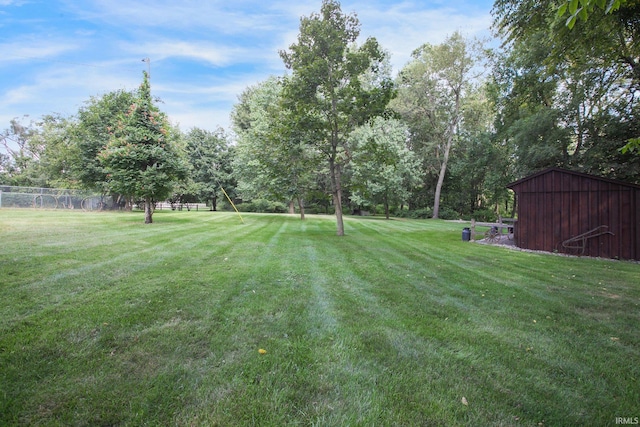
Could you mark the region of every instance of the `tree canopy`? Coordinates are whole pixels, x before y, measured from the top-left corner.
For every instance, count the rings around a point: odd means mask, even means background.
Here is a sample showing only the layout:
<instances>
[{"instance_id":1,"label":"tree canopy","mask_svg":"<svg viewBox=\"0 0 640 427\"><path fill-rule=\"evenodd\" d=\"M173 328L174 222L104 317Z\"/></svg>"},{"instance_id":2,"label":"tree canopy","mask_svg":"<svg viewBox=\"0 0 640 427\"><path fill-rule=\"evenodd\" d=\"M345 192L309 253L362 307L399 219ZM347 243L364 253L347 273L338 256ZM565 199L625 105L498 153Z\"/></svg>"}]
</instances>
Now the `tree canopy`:
<instances>
[{"instance_id":1,"label":"tree canopy","mask_svg":"<svg viewBox=\"0 0 640 427\"><path fill-rule=\"evenodd\" d=\"M187 159L191 167L190 176L194 183L193 195L196 200L206 200L210 202L211 210L217 211L218 201L222 196L222 188L227 188L232 195L235 187L235 181L232 164L235 154L224 129L220 128L213 132L197 128L193 128L185 135Z\"/></svg>"},{"instance_id":2,"label":"tree canopy","mask_svg":"<svg viewBox=\"0 0 640 427\"><path fill-rule=\"evenodd\" d=\"M310 145L305 143L305 134L294 125L291 111L285 108L283 102L283 80L272 76L264 82L246 89L240 97L240 102L234 109L232 117L237 138L237 153L234 164L239 179L238 190L243 197L254 198L267 198L286 199L292 207L297 198L301 216L304 220L304 196L312 185L312 174L317 171L317 154Z\"/></svg>"},{"instance_id":3,"label":"tree canopy","mask_svg":"<svg viewBox=\"0 0 640 427\"><path fill-rule=\"evenodd\" d=\"M78 159L78 166L76 170L77 178L83 188L96 190L100 192L109 192L107 173L105 167L100 161L98 154L103 151L122 119L129 109L131 105L135 104L137 95L134 91L119 90L107 93L99 97L93 97L80 108L78 113L76 143Z\"/></svg>"},{"instance_id":4,"label":"tree canopy","mask_svg":"<svg viewBox=\"0 0 640 427\"><path fill-rule=\"evenodd\" d=\"M617 11L621 6L628 2L625 0L566 0L558 9L558 16L562 17L567 13L569 16L566 22L567 27L573 28L578 18L583 21L587 21L590 15L591 15L597 7L606 14Z\"/></svg>"},{"instance_id":5,"label":"tree canopy","mask_svg":"<svg viewBox=\"0 0 640 427\"><path fill-rule=\"evenodd\" d=\"M637 119L640 107L637 96L640 85L640 2L633 1L623 2L615 13L590 15L588 24L568 28L556 9L556 3L549 0L533 1L497 0L494 5L495 27L507 43L502 56L497 57L493 74L496 85L497 131L505 141L512 140L516 147L518 169L523 173L545 166L562 166L567 168L629 181L637 180L640 164L623 147L640 133Z\"/></svg>"},{"instance_id":6,"label":"tree canopy","mask_svg":"<svg viewBox=\"0 0 640 427\"><path fill-rule=\"evenodd\" d=\"M419 179L419 162L413 151L409 150L407 143L409 136L409 128L398 119L378 117L350 133L349 144L353 153L352 168L352 199L357 205L364 204L370 206L383 203L385 216L389 220L390 212L390 206L406 203L410 197L410 189Z\"/></svg>"},{"instance_id":7,"label":"tree canopy","mask_svg":"<svg viewBox=\"0 0 640 427\"><path fill-rule=\"evenodd\" d=\"M169 138L170 131L165 116L153 105L148 77L145 73L138 97L113 131L108 143L99 156L106 169L108 184L111 189L125 195L144 200L145 212L145 223L152 223L153 203L164 199L170 194L174 183L178 179L183 178L186 172L182 156L175 142Z\"/></svg>"},{"instance_id":8,"label":"tree canopy","mask_svg":"<svg viewBox=\"0 0 640 427\"><path fill-rule=\"evenodd\" d=\"M148 223L156 201L205 202L214 210L227 208L222 187L242 209L285 212L288 203L290 213L335 213L337 235L344 234L343 212L360 210L418 217L491 219L513 210L514 202L506 184L542 169L555 166L640 184L640 101L640 0L495 0L493 10L495 35L504 43L491 51L455 32L439 44L424 43L416 47L410 61L394 76L388 54L374 37L361 38L358 15L343 13L337 0L323 0L319 12L301 18L296 42L278 53L289 71L245 88L232 111L233 129L192 129L182 133L153 102L147 74L137 91L118 90L90 98L73 117L51 114L38 118L13 119L0 135L0 184L85 189L145 208Z\"/></svg>"},{"instance_id":9,"label":"tree canopy","mask_svg":"<svg viewBox=\"0 0 640 427\"><path fill-rule=\"evenodd\" d=\"M401 72L398 78L399 95L394 105L396 109L411 125L415 148L422 152L425 166L434 168L438 178L435 188L433 208L433 218L439 218L441 193L452 147L459 138L460 128L463 124L463 107L474 79L472 74L480 55L481 49L463 38L457 31L440 45L425 44L413 52L411 61Z\"/></svg>"},{"instance_id":10,"label":"tree canopy","mask_svg":"<svg viewBox=\"0 0 640 427\"><path fill-rule=\"evenodd\" d=\"M301 19L297 43L292 44L287 51L279 52L287 67L292 70L292 76L285 84L283 97L286 106L291 112L292 124L304 135L303 140L314 146L327 162L331 184L332 197L335 210L338 235L344 235L343 214L343 197L342 176L345 166L350 161L350 154L346 143L349 133L357 126L378 115L384 114L387 104L393 95L392 82L383 80L376 88L363 88L361 76L369 70L376 71L384 59L384 53L374 38L369 38L360 46L355 45L360 32L360 24L355 14L343 15L339 2L332 0L323 0L320 12Z\"/></svg>"}]
</instances>

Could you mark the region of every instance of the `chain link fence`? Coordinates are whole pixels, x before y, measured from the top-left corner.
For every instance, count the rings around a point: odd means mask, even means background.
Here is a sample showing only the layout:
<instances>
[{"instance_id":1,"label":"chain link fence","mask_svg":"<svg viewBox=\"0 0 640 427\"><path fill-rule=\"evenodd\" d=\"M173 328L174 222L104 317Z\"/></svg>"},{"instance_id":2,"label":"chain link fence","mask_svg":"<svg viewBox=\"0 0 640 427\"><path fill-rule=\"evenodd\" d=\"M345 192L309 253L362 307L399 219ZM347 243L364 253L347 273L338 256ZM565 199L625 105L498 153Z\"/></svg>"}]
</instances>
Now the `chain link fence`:
<instances>
[{"instance_id":1,"label":"chain link fence","mask_svg":"<svg viewBox=\"0 0 640 427\"><path fill-rule=\"evenodd\" d=\"M111 196L97 195L88 191L64 189L9 186L0 185L0 208L24 208L47 209L81 209L87 211L109 209L113 208L113 200Z\"/></svg>"}]
</instances>

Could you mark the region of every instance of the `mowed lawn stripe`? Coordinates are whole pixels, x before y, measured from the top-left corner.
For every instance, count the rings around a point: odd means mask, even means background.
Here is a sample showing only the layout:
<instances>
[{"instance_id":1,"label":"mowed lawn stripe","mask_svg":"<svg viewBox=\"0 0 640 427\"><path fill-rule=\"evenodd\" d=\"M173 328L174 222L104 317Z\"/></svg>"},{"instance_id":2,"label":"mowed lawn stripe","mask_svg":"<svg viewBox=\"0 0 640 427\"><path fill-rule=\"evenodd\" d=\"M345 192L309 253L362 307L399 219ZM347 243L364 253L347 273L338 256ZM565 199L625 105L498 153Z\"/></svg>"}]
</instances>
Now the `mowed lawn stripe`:
<instances>
[{"instance_id":1,"label":"mowed lawn stripe","mask_svg":"<svg viewBox=\"0 0 640 427\"><path fill-rule=\"evenodd\" d=\"M305 222L294 216L243 214L244 224L236 214L199 212L156 212L154 225L143 226L141 214L92 214L2 210L0 216L4 245L0 252L2 274L0 320L0 415L1 424L94 425L527 425L610 424L617 414L639 411L640 354L638 264L535 254L461 242L461 223L347 218L345 237L335 237L335 221L329 216L309 216ZM28 267L37 264L47 268L49 275Z\"/></svg>"},{"instance_id":2,"label":"mowed lawn stripe","mask_svg":"<svg viewBox=\"0 0 640 427\"><path fill-rule=\"evenodd\" d=\"M522 271L518 265L504 265L495 256L505 249L484 248L491 256L484 260L491 267L495 265L495 276L490 268L482 269L477 256L458 258L454 253L461 243L445 244L441 251L415 242L404 260L398 255L406 245L408 238L394 249L387 245L385 254L386 268L378 269L381 274L397 274L404 269L407 279L398 281L391 278L392 288L387 288L384 280L378 282L375 277L359 281L363 283L378 283L381 295L403 299L392 306L405 313L407 319L422 319L427 337L440 337L439 345L454 360L460 357L465 360L451 372L453 378L459 372L473 372L481 360L487 364L489 369L477 386L483 387L492 383L492 377L500 377L505 366L512 372L513 389L511 399L515 408L523 407L526 399L537 400L541 394L557 393L558 410L562 410L565 394L577 395L584 402L584 396L574 387L587 389L591 387L622 391L629 390L615 375L611 384L604 384L600 379L588 384L580 385L589 374L601 377L605 371L589 372L588 363L582 365L579 360L572 364L573 371L565 375L577 382L567 389L566 385L556 386L555 373L567 366L564 348L571 348L575 351L581 344L570 343L576 339L572 334L550 335L546 332L537 335L535 330L558 322L557 316L549 316L547 305L554 298L543 292L551 290L548 283L541 282L530 294L522 284L527 284L531 269L527 267ZM440 262L433 267L444 269L432 286L425 288L426 294L417 294L402 288L404 280L414 287L417 282L409 278L431 271L423 269L421 261L431 259ZM389 309L382 310L361 294L351 299L349 291L335 298L357 313L363 302L369 303L360 313L370 327L376 326L366 314L380 312L384 320L394 319ZM461 336L447 335L446 320L457 319L472 326L469 334ZM351 273L347 262L334 267L333 271L341 272L344 285L352 291L359 278ZM541 366L549 365L550 377L529 377L526 372L529 364ZM538 275L546 274L555 283L561 282L564 268L554 273L542 261ZM589 413L592 402L571 408L578 418ZM446 288L447 302L433 300L431 295L441 293L441 286ZM385 344L384 340L364 352L380 353ZM515 298L517 300L515 309L501 309ZM505 358L508 365L497 364L497 371L491 372L491 366ZM586 347L592 346L594 337L590 336L581 343ZM516 289L508 284L514 282L520 283L520 292L512 293ZM348 250L334 258L339 260L348 259ZM603 261L603 278L608 274L607 261ZM509 390L503 382L499 384L496 391ZM525 358L529 361L523 369L509 364L522 365ZM549 259L547 255L530 255L540 259ZM412 336L406 342L416 342L420 337ZM565 306L561 300L553 306ZM473 396L477 390L471 390L466 393ZM510 270L509 274L503 274L501 270ZM479 347L472 350L476 340ZM567 260L569 265L577 260ZM451 303L452 296L458 301ZM533 339L539 335L544 339ZM355 250L364 251L361 246Z\"/></svg>"},{"instance_id":3,"label":"mowed lawn stripe","mask_svg":"<svg viewBox=\"0 0 640 427\"><path fill-rule=\"evenodd\" d=\"M604 285L609 286L614 276L626 276L629 284L637 282L637 266L633 264L571 258L559 260L551 255L514 252L492 247L477 247L461 256L454 255L462 250L452 238L424 253L425 258L438 259L442 280L436 282L438 288L445 288L443 307L460 307L470 327L453 329L457 332L466 330L472 333L466 337L450 336L449 342L464 346L465 353L477 358L469 369L486 365L482 370L490 373L485 384L496 383L495 390L509 390L507 396L519 410L526 410L544 395L555 396L549 410L540 412L541 417L550 420L553 413L566 413L579 420L594 420L594 406L614 412L616 399L622 394L632 398L637 392L619 377L625 373L638 372L635 366L623 362L618 371L605 367L604 360L616 357L609 352L620 350L613 345L621 333L627 337L624 341L638 343L638 326L625 321L626 327L618 329L580 314L575 316L575 302L592 307L592 313L612 312L621 317L638 320L638 287L634 285L625 288L626 299L597 298L589 296L601 293ZM417 252L424 250L422 244L407 242ZM577 404L567 407L567 396L575 397ZM432 331L453 332L448 328L433 328ZM601 401L603 392L609 397Z\"/></svg>"},{"instance_id":4,"label":"mowed lawn stripe","mask_svg":"<svg viewBox=\"0 0 640 427\"><path fill-rule=\"evenodd\" d=\"M143 278L153 276L153 270L161 270L165 281L171 282L172 272L163 267L180 260L194 246L202 245L208 237L206 233L199 233L203 228L209 226L209 221L195 225L183 223L169 225L154 224L142 234L139 225L139 219L131 216L122 215L123 226L117 227L114 233L114 225L91 227L95 216L86 215L90 222L82 228L67 225L68 216L62 215L41 228L30 226L26 223L15 232L27 236L4 259L2 268L6 273L5 289L16 288L12 294L22 299L21 304L6 304L7 309L22 306L30 313L44 305L53 306L64 303L66 298L77 299L86 293L87 300L93 299L98 291L105 293L104 298L108 298L110 290L121 291L122 287L113 287L114 283L135 288L136 280L128 280L140 274ZM19 275L15 272L28 270L32 275ZM36 249L31 252L21 250L30 246ZM210 243L213 252L221 246ZM1 319L5 321L11 317L3 315ZM36 243L30 244L32 238Z\"/></svg>"},{"instance_id":5,"label":"mowed lawn stripe","mask_svg":"<svg viewBox=\"0 0 640 427\"><path fill-rule=\"evenodd\" d=\"M352 408L348 413L359 413L361 418L351 418L350 423L373 423L381 419L400 424L426 424L443 422L448 417L457 417L459 394L447 384L446 390L440 388L435 373L446 363L439 341L430 336L421 336L420 329L434 323L429 301L415 288L416 276L426 274L427 269L409 253L396 246L394 241L408 231L403 224L399 227L394 223L383 233L352 233L328 250L336 252L337 265L333 267L334 298L341 314L341 333L350 344L346 347L353 371L351 384L360 384L360 394L366 393L369 407L359 412ZM365 220L368 229L374 229L372 220Z\"/></svg>"}]
</instances>

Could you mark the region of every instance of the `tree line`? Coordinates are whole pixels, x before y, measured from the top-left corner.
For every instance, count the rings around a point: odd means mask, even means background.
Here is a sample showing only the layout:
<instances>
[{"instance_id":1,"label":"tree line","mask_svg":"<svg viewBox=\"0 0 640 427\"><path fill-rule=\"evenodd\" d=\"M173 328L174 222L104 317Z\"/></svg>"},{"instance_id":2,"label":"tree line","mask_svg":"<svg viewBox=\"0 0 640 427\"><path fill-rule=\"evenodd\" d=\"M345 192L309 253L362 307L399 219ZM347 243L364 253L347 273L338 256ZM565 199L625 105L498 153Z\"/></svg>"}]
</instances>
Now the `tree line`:
<instances>
[{"instance_id":1,"label":"tree line","mask_svg":"<svg viewBox=\"0 0 640 427\"><path fill-rule=\"evenodd\" d=\"M302 218L309 212L335 213L337 234L344 234L342 213L378 209L386 215L443 218L475 217L481 219L511 214L513 201L506 184L543 168L557 166L640 184L638 97L640 86L640 0L617 1L612 8L599 1L557 3L550 0L495 0L493 30L503 45L492 49L455 31L437 46L427 43L414 49L410 61L394 76L388 54L375 38L360 39L360 24L355 13L345 14L336 0L323 0L320 11L301 18L297 41L278 53L289 71L284 76L273 76L243 91L231 113L232 129L210 131L194 128L186 132L171 124L152 97L146 73L138 91L115 91L89 99L72 118L52 114L30 123L15 118L0 137L5 149L0 156L0 184L81 188L117 195L122 207L145 206L146 222L152 222L153 202L165 200L180 202L205 201L216 211L222 199L222 187L247 209L298 212Z\"/></svg>"}]
</instances>

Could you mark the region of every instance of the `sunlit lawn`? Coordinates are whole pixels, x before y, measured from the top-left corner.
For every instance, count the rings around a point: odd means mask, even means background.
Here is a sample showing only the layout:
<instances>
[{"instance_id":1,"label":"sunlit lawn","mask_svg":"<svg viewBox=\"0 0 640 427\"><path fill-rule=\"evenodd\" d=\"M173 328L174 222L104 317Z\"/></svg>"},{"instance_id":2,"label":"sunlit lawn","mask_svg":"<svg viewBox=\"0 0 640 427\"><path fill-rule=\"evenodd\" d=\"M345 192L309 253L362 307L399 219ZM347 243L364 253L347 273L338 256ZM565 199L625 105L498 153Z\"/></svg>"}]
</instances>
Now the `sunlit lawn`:
<instances>
[{"instance_id":1,"label":"sunlit lawn","mask_svg":"<svg viewBox=\"0 0 640 427\"><path fill-rule=\"evenodd\" d=\"M640 264L524 252L460 241L463 224L429 220L417 221L347 218L345 237L336 237L333 217L312 216L303 222L293 216L244 214L244 224L235 214L202 212L156 212L153 225L143 225L142 213L94 213L0 209L0 425L273 425L381 425L523 425L615 425L616 417L640 417Z\"/></svg>"}]
</instances>

